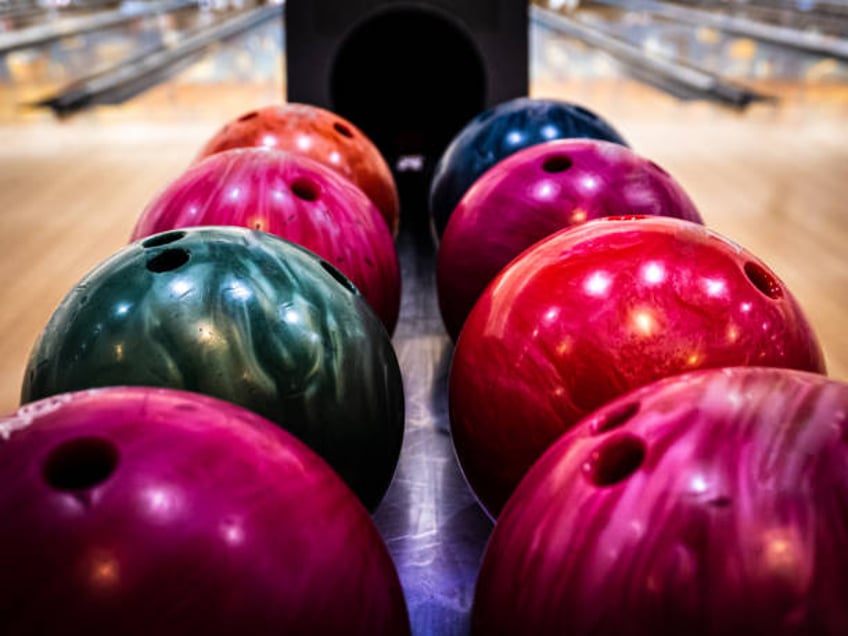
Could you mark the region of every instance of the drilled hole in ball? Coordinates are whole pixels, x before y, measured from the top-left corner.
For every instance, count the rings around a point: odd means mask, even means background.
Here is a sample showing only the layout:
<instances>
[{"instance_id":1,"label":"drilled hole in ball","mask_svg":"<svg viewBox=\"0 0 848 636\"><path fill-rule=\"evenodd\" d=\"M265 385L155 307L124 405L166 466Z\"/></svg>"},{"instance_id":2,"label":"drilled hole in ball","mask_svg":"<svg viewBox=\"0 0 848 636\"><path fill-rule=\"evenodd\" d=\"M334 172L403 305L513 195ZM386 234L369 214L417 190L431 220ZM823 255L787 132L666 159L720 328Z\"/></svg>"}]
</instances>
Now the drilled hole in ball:
<instances>
[{"instance_id":1,"label":"drilled hole in ball","mask_svg":"<svg viewBox=\"0 0 848 636\"><path fill-rule=\"evenodd\" d=\"M731 498L727 496L722 495L714 498L708 501L707 504L712 507L717 508L726 508L730 506L732 502Z\"/></svg>"},{"instance_id":2,"label":"drilled hole in ball","mask_svg":"<svg viewBox=\"0 0 848 636\"><path fill-rule=\"evenodd\" d=\"M549 173L558 173L566 171L572 167L573 163L570 157L563 155L557 155L546 158L542 166L543 170Z\"/></svg>"},{"instance_id":3,"label":"drilled hole in ball","mask_svg":"<svg viewBox=\"0 0 848 636\"><path fill-rule=\"evenodd\" d=\"M188 262L190 256L187 250L180 248L172 248L161 252L147 261L146 266L149 271L156 273L161 273L175 270Z\"/></svg>"},{"instance_id":4,"label":"drilled hole in ball","mask_svg":"<svg viewBox=\"0 0 848 636\"><path fill-rule=\"evenodd\" d=\"M628 435L615 438L607 442L594 452L588 464L589 477L594 484L601 487L615 485L626 479L639 469L645 459L646 451L644 442L637 437Z\"/></svg>"},{"instance_id":5,"label":"drilled hole in ball","mask_svg":"<svg viewBox=\"0 0 848 636\"><path fill-rule=\"evenodd\" d=\"M763 294L772 299L777 299L781 298L783 294L780 284L774 276L762 266L754 262L747 262L744 267L745 274L754 286Z\"/></svg>"},{"instance_id":6,"label":"drilled hole in ball","mask_svg":"<svg viewBox=\"0 0 848 636\"><path fill-rule=\"evenodd\" d=\"M258 117L258 113L257 111L254 111L247 113L238 118L238 121L241 122L247 121L252 119Z\"/></svg>"},{"instance_id":7,"label":"drilled hole in ball","mask_svg":"<svg viewBox=\"0 0 848 636\"><path fill-rule=\"evenodd\" d=\"M621 426L631 419L638 411L641 406L637 401L632 403L628 403L623 406L603 415L594 427L596 435L608 432Z\"/></svg>"},{"instance_id":8,"label":"drilled hole in ball","mask_svg":"<svg viewBox=\"0 0 848 636\"><path fill-rule=\"evenodd\" d=\"M320 195L320 187L315 183L307 179L296 179L291 185L292 192L300 199L311 202L316 201Z\"/></svg>"},{"instance_id":9,"label":"drilled hole in ball","mask_svg":"<svg viewBox=\"0 0 848 636\"><path fill-rule=\"evenodd\" d=\"M142 243L142 248L150 248L164 245L175 242L183 238L187 234L183 231L175 231L171 232L167 232L153 236L144 240Z\"/></svg>"},{"instance_id":10,"label":"drilled hole in ball","mask_svg":"<svg viewBox=\"0 0 848 636\"><path fill-rule=\"evenodd\" d=\"M358 291L351 281L335 267L331 264L322 260L321 265L325 271L326 271L341 285L350 292L359 295Z\"/></svg>"},{"instance_id":11,"label":"drilled hole in ball","mask_svg":"<svg viewBox=\"0 0 848 636\"><path fill-rule=\"evenodd\" d=\"M68 491L79 491L93 488L107 481L117 468L119 461L119 452L113 443L104 439L93 437L84 437L65 442L51 451L43 467L44 478L48 485L57 490Z\"/></svg>"},{"instance_id":12,"label":"drilled hole in ball","mask_svg":"<svg viewBox=\"0 0 848 636\"><path fill-rule=\"evenodd\" d=\"M344 124L340 122L336 122L334 125L334 129L341 135L348 138L352 138L353 134L352 130Z\"/></svg>"}]
</instances>

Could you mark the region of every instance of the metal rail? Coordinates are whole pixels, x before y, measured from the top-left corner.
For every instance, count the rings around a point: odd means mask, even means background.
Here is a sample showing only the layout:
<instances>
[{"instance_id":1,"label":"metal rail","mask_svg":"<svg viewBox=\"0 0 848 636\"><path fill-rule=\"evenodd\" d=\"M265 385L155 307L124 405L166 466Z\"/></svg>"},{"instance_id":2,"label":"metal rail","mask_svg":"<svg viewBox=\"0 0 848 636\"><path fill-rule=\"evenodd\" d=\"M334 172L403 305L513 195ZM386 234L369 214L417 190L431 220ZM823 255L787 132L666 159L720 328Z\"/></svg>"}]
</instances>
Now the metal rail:
<instances>
[{"instance_id":1,"label":"metal rail","mask_svg":"<svg viewBox=\"0 0 848 636\"><path fill-rule=\"evenodd\" d=\"M0 53L45 44L59 39L97 30L109 28L143 17L164 13L168 13L198 5L198 0L163 0L141 4L135 3L124 8L91 16L71 18L54 23L38 25L15 31L0 34Z\"/></svg>"},{"instance_id":2,"label":"metal rail","mask_svg":"<svg viewBox=\"0 0 848 636\"><path fill-rule=\"evenodd\" d=\"M160 46L103 71L74 82L53 95L36 102L34 106L49 107L58 115L65 116L97 104L119 103L151 87L178 69L193 61L217 42L236 36L261 24L268 20L282 16L283 5L270 5L255 9L189 35L171 47Z\"/></svg>"},{"instance_id":3,"label":"metal rail","mask_svg":"<svg viewBox=\"0 0 848 636\"><path fill-rule=\"evenodd\" d=\"M745 10L754 8L771 10L793 15L802 18L811 18L821 20L826 20L831 18L842 19L848 18L848 2L830 2L817 0L806 8L800 8L798 0L747 0L743 5L730 0L701 0L694 2L690 0L687 4L708 9L722 9Z\"/></svg>"},{"instance_id":4,"label":"metal rail","mask_svg":"<svg viewBox=\"0 0 848 636\"><path fill-rule=\"evenodd\" d=\"M24 3L10 4L0 8L0 20L21 20L38 16L56 16L71 12L90 11L98 9L107 5L114 5L118 4L118 0L90 0L86 2L72 3L66 6L58 7L39 6L29 2Z\"/></svg>"},{"instance_id":5,"label":"metal rail","mask_svg":"<svg viewBox=\"0 0 848 636\"><path fill-rule=\"evenodd\" d=\"M0 6L0 17L6 17L8 14L23 10L29 10L37 8L34 2L26 0L14 0L10 1L8 0L1 5Z\"/></svg>"},{"instance_id":6,"label":"metal rail","mask_svg":"<svg viewBox=\"0 0 848 636\"><path fill-rule=\"evenodd\" d=\"M593 0L597 2L620 7L628 10L645 12L671 20L703 27L709 27L794 49L825 56L848 60L848 40L842 37L775 25L736 16L723 15L704 10L688 8L650 0L641 0L626 2L619 0Z\"/></svg>"},{"instance_id":7,"label":"metal rail","mask_svg":"<svg viewBox=\"0 0 848 636\"><path fill-rule=\"evenodd\" d=\"M662 88L678 96L706 98L734 108L743 109L753 102L774 99L746 88L731 84L716 75L695 66L647 55L639 48L624 42L599 29L588 26L556 12L532 5L530 11L531 20L541 25L582 41L600 49L617 59L630 69L641 79L657 84Z\"/></svg>"}]
</instances>

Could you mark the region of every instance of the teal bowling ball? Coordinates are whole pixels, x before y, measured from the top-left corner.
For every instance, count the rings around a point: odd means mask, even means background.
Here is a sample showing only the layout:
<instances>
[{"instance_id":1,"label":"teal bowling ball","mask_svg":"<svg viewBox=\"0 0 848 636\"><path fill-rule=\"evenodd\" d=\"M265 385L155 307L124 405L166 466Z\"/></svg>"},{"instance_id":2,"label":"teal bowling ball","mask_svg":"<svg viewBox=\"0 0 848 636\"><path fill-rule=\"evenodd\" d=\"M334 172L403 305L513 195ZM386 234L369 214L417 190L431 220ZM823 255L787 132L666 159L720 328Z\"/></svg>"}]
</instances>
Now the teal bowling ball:
<instances>
[{"instance_id":1,"label":"teal bowling ball","mask_svg":"<svg viewBox=\"0 0 848 636\"><path fill-rule=\"evenodd\" d=\"M240 228L200 227L158 234L125 247L86 275L60 304L33 348L22 387L22 403L65 392L101 386L132 385L167 387L206 394L243 406L273 421L308 444L338 472L369 509L374 509L387 489L397 463L403 435L404 407L401 373L388 334L355 287L331 265L305 249L269 234Z\"/></svg>"}]
</instances>

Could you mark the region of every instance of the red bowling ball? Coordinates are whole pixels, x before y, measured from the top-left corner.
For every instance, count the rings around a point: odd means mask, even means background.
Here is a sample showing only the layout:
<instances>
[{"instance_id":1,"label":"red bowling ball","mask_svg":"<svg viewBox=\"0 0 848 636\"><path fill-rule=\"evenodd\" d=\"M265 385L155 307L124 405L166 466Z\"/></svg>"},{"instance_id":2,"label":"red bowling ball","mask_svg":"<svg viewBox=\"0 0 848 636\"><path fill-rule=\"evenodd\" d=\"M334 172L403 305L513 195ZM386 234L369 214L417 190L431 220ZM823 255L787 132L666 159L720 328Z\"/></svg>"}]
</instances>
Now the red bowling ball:
<instances>
[{"instance_id":1,"label":"red bowling ball","mask_svg":"<svg viewBox=\"0 0 848 636\"><path fill-rule=\"evenodd\" d=\"M517 258L494 279L470 313L455 350L450 377L450 414L454 444L467 480L488 512L495 516L533 462L561 435L586 414L626 392L659 379L692 370L730 366L771 366L825 372L823 357L815 335L794 298L768 267L746 250L702 226L675 218L601 219L554 234Z\"/></svg>"},{"instance_id":2,"label":"red bowling ball","mask_svg":"<svg viewBox=\"0 0 848 636\"><path fill-rule=\"evenodd\" d=\"M500 270L528 247L558 230L602 217L624 215L650 215L674 217L701 223L701 217L685 191L661 168L621 145L603 141L581 140L554 141L531 147L505 159L486 172L463 198L451 216L439 247L437 270L438 295L443 322L454 341L475 301Z\"/></svg>"},{"instance_id":3,"label":"red bowling ball","mask_svg":"<svg viewBox=\"0 0 848 636\"><path fill-rule=\"evenodd\" d=\"M661 636L799 636L848 634L848 458L848 385L798 371L756 368L733 368L677 376L635 391L594 413L558 441L529 472L501 514L484 556L473 607L473 633L478 635Z\"/></svg>"},{"instance_id":4,"label":"red bowling ball","mask_svg":"<svg viewBox=\"0 0 848 636\"><path fill-rule=\"evenodd\" d=\"M263 147L290 151L310 157L354 182L372 201L380 211L393 233L397 233L399 222L399 199L392 172L377 148L364 133L349 121L331 112L312 105L290 103L280 106L270 106L249 112L228 123L211 138L200 152L197 160L228 149L248 147Z\"/></svg>"},{"instance_id":5,"label":"red bowling ball","mask_svg":"<svg viewBox=\"0 0 848 636\"><path fill-rule=\"evenodd\" d=\"M151 202L139 218L132 235L133 240L176 228L204 225L233 225L266 231L308 248L335 266L355 284L391 333L396 325L400 303L400 275L397 255L391 235L375 206L355 185L313 160L291 153L251 148L221 152L195 165L172 183Z\"/></svg>"},{"instance_id":6,"label":"red bowling ball","mask_svg":"<svg viewBox=\"0 0 848 636\"><path fill-rule=\"evenodd\" d=\"M409 624L402 592L392 561L367 512L334 472L306 446L260 417L238 407L203 396L169 390L136 387L101 389L62 395L31 404L0 420L0 611L0 633L8 636L23 634L79 634L112 636L334 634L409 634Z\"/></svg>"}]
</instances>

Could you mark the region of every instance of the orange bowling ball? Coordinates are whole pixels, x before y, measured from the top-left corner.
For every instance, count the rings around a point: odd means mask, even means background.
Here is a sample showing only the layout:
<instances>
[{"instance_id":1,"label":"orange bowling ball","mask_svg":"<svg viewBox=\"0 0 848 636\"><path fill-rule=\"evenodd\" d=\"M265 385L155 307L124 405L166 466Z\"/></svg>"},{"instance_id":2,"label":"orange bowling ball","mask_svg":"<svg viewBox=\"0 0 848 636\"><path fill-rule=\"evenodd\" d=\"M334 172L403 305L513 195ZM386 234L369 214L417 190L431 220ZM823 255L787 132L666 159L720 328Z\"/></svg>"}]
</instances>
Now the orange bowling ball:
<instances>
[{"instance_id":1,"label":"orange bowling ball","mask_svg":"<svg viewBox=\"0 0 848 636\"><path fill-rule=\"evenodd\" d=\"M228 123L211 138L200 152L197 160L225 150L244 147L270 147L302 154L320 162L351 180L367 195L380 211L395 236L399 223L399 200L396 186L390 169L377 148L362 131L345 119L327 110L311 105L291 103L279 106L270 106L249 112Z\"/></svg>"}]
</instances>

